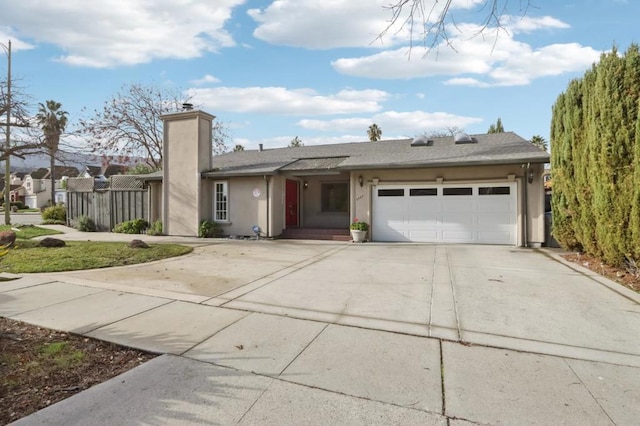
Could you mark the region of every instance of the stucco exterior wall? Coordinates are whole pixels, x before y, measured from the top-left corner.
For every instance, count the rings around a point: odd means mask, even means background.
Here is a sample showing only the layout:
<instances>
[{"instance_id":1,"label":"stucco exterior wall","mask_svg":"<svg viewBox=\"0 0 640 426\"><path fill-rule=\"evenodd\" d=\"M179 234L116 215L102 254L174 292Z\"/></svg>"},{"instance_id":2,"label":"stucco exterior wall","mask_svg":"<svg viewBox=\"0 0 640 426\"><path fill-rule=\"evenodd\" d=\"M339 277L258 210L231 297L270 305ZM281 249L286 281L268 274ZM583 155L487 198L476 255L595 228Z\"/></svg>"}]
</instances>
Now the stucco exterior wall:
<instances>
[{"instance_id":1,"label":"stucco exterior wall","mask_svg":"<svg viewBox=\"0 0 640 426\"><path fill-rule=\"evenodd\" d=\"M283 176L270 176L270 209L271 213L270 218L270 231L269 235L274 237L280 235L285 227L285 186L286 178Z\"/></svg>"},{"instance_id":2,"label":"stucco exterior wall","mask_svg":"<svg viewBox=\"0 0 640 426\"><path fill-rule=\"evenodd\" d=\"M443 183L457 182L462 183L469 183L481 181L490 182L507 182L513 177L517 183L518 193L518 245L523 245L525 240L524 220L525 216L524 208L525 204L523 185L527 184L527 199L528 209L527 222L528 226L526 238L530 245L542 244L545 238L544 225L544 193L542 176L544 169L543 164L535 164L530 166L534 173L534 179L531 184L527 183L526 174L526 168L517 165L437 168L423 169L386 169L355 171L351 172L352 208L352 214L351 221L355 217L371 224L372 192L375 186L372 180L377 179L379 184L423 182L436 183L440 177ZM359 176L362 176L364 183L362 187L358 184Z\"/></svg>"},{"instance_id":3,"label":"stucco exterior wall","mask_svg":"<svg viewBox=\"0 0 640 426\"><path fill-rule=\"evenodd\" d=\"M267 219L267 208L271 209L272 203L272 182L268 183L264 176L257 177L240 177L225 179L211 179L207 188L210 195L210 201L209 217L213 220L213 198L214 182L228 182L228 209L230 221L226 222L218 222L224 234L230 236L254 236L253 225L260 226L262 236L267 236L267 223L271 227L271 218ZM269 202L267 196L267 187L269 183ZM269 230L270 237L273 230Z\"/></svg>"},{"instance_id":4,"label":"stucco exterior wall","mask_svg":"<svg viewBox=\"0 0 640 426\"><path fill-rule=\"evenodd\" d=\"M164 123L163 178L163 225L165 233L172 235L197 236L199 224L202 218L206 217L209 207L210 191L203 191L203 181L200 173L210 169L211 163L211 123L214 117L201 111L185 111L162 116Z\"/></svg>"}]
</instances>

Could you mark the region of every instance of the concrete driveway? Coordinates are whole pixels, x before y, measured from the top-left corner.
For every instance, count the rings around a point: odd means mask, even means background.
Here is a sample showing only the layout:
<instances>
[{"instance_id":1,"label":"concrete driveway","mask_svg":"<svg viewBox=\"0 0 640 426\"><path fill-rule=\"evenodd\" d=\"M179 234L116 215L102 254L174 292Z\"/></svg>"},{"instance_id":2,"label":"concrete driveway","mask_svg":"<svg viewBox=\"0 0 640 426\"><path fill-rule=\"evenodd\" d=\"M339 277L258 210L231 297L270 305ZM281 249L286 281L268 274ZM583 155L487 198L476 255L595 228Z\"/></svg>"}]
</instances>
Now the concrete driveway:
<instances>
[{"instance_id":1,"label":"concrete driveway","mask_svg":"<svg viewBox=\"0 0 640 426\"><path fill-rule=\"evenodd\" d=\"M47 418L53 424L87 424L85 412L102 413L112 421L147 420L151 410L161 412L159 423L171 423L179 415L152 402L166 399L155 386L177 386L175 397L190 416L184 423L201 424L220 415L220 409L202 406L202 395L194 397L187 390L211 387L211 381L220 382L230 394L206 393L205 400L223 403L233 396L235 410L223 424L340 424L554 424L633 424L640 416L640 296L577 266L568 266L550 252L492 246L387 244L353 244L292 241L219 241L206 245L200 240L193 254L181 258L124 268L29 276L6 284L0 292L0 315L167 354L130 373L128 385L108 382L28 418L27 424ZM145 369L155 371L153 381Z\"/></svg>"},{"instance_id":2,"label":"concrete driveway","mask_svg":"<svg viewBox=\"0 0 640 426\"><path fill-rule=\"evenodd\" d=\"M297 241L230 241L197 247L192 255L146 265L103 270L56 274L61 281L157 296L246 311L258 312L353 326L565 356L576 356L596 360L615 358L624 363L640 366L640 339L640 312L638 295L612 283L585 269L563 263L546 252L500 246L369 244L360 245Z\"/></svg>"}]
</instances>

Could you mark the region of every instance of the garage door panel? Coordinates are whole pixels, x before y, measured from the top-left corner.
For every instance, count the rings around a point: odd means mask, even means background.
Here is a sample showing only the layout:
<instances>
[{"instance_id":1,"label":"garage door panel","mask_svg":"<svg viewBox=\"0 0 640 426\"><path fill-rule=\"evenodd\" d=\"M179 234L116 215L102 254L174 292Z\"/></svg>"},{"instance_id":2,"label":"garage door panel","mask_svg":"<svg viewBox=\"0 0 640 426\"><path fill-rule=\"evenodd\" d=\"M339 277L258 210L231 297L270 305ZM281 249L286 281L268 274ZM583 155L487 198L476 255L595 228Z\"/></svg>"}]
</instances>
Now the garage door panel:
<instances>
[{"instance_id":1,"label":"garage door panel","mask_svg":"<svg viewBox=\"0 0 640 426\"><path fill-rule=\"evenodd\" d=\"M410 230L408 237L410 241L419 242L432 242L438 239L438 230Z\"/></svg>"},{"instance_id":2,"label":"garage door panel","mask_svg":"<svg viewBox=\"0 0 640 426\"><path fill-rule=\"evenodd\" d=\"M403 241L469 243L504 244L517 244L517 200L515 183L504 183L484 184L446 185L403 185L388 186L380 185L373 193L373 238L377 241Z\"/></svg>"},{"instance_id":3,"label":"garage door panel","mask_svg":"<svg viewBox=\"0 0 640 426\"><path fill-rule=\"evenodd\" d=\"M445 213L449 212L468 211L473 209L475 201L472 197L464 197L456 196L458 197L450 196L443 196L443 205L442 209Z\"/></svg>"},{"instance_id":4,"label":"garage door panel","mask_svg":"<svg viewBox=\"0 0 640 426\"><path fill-rule=\"evenodd\" d=\"M443 230L442 235L444 242L475 242L474 234L472 231L456 230L458 231L452 230Z\"/></svg>"},{"instance_id":5,"label":"garage door panel","mask_svg":"<svg viewBox=\"0 0 640 426\"><path fill-rule=\"evenodd\" d=\"M477 201L477 208L479 212L512 212L514 206L509 197L501 197L480 197Z\"/></svg>"},{"instance_id":6,"label":"garage door panel","mask_svg":"<svg viewBox=\"0 0 640 426\"><path fill-rule=\"evenodd\" d=\"M502 211L489 214L485 213L479 213L477 216L477 222L479 226L483 227L487 227L495 225L506 225L511 228L515 223L511 213L507 213Z\"/></svg>"}]
</instances>

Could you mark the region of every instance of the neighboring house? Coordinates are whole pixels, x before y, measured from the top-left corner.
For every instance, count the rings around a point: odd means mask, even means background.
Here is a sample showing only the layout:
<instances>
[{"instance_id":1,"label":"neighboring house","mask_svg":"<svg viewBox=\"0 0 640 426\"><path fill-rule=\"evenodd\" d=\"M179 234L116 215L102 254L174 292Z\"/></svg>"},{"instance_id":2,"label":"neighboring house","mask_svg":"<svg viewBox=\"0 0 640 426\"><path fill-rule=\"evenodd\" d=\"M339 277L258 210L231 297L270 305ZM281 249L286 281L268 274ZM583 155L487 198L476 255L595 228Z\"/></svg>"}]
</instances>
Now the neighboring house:
<instances>
[{"instance_id":1,"label":"neighboring house","mask_svg":"<svg viewBox=\"0 0 640 426\"><path fill-rule=\"evenodd\" d=\"M108 181L111 176L114 175L124 174L129 168L128 166L117 164L110 164L103 166L86 166L82 173L78 176L86 178L90 177L94 178L94 189L103 189L108 187Z\"/></svg>"},{"instance_id":2,"label":"neighboring house","mask_svg":"<svg viewBox=\"0 0 640 426\"><path fill-rule=\"evenodd\" d=\"M51 181L50 168L40 168L35 171L25 176L22 186L24 187L24 204L30 208L41 208L50 204L51 195L50 190ZM66 180L70 177L76 177L80 174L76 167L56 166L54 170L56 180L55 183L55 191L56 203L66 203L66 191L65 186Z\"/></svg>"},{"instance_id":3,"label":"neighboring house","mask_svg":"<svg viewBox=\"0 0 640 426\"><path fill-rule=\"evenodd\" d=\"M102 174L102 167L98 166L86 166L83 171L82 171L78 177L86 178L90 177L94 178L98 178L103 177Z\"/></svg>"},{"instance_id":4,"label":"neighboring house","mask_svg":"<svg viewBox=\"0 0 640 426\"><path fill-rule=\"evenodd\" d=\"M538 246L545 241L543 175L549 155L512 132L428 139L424 138L232 152L211 158L210 132L213 116L201 111L185 111L163 116L165 131L162 180L157 176L149 180L152 194L162 193L149 203L159 205L165 232L170 235L197 235L199 222L205 219L217 221L226 235L252 235L256 225L263 235L277 237L290 228L347 228L355 218L370 223L369 238L374 241L502 244L518 246Z\"/></svg>"},{"instance_id":5,"label":"neighboring house","mask_svg":"<svg viewBox=\"0 0 640 426\"><path fill-rule=\"evenodd\" d=\"M22 186L18 185L10 184L10 203L17 202L24 202L24 194L22 190ZM4 192L5 184L4 179L0 179L0 204L4 204Z\"/></svg>"}]
</instances>

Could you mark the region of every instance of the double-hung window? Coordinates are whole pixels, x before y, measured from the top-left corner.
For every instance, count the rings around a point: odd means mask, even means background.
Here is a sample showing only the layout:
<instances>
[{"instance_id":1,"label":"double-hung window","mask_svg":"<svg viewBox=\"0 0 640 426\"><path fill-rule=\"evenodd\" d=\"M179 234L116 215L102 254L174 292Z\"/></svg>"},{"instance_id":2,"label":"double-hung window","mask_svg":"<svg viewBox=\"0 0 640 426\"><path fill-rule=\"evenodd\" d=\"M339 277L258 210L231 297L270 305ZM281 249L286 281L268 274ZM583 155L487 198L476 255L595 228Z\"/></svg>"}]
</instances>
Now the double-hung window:
<instances>
[{"instance_id":1,"label":"double-hung window","mask_svg":"<svg viewBox=\"0 0 640 426\"><path fill-rule=\"evenodd\" d=\"M215 181L214 184L214 221L221 222L227 222L229 219L229 210L228 195L228 182L224 181Z\"/></svg>"}]
</instances>

